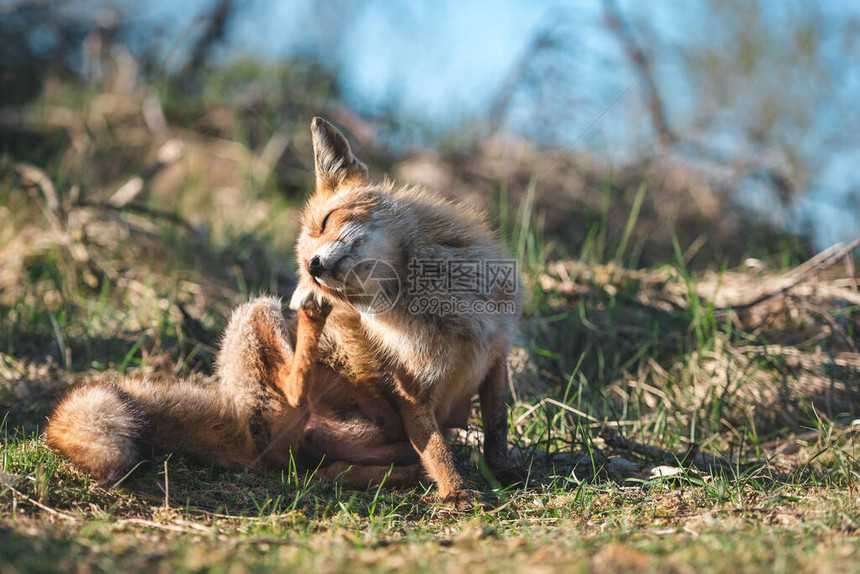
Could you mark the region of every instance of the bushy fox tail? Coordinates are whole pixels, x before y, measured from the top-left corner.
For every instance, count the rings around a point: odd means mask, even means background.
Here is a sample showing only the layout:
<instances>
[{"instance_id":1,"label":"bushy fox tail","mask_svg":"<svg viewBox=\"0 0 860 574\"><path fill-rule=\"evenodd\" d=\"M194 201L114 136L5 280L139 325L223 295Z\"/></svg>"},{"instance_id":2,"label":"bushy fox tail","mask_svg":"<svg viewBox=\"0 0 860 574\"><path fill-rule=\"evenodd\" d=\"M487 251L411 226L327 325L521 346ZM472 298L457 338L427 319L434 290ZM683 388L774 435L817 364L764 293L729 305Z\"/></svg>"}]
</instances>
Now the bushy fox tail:
<instances>
[{"instance_id":1,"label":"bushy fox tail","mask_svg":"<svg viewBox=\"0 0 860 574\"><path fill-rule=\"evenodd\" d=\"M47 444L54 450L65 456L103 485L110 486L122 479L142 461L150 459L155 446L170 450L179 450L193 458L227 467L245 466L255 463L255 448L247 427L232 407L221 398L215 389L186 381L163 381L147 379L121 378L111 383L94 383L75 388L64 397L52 414L46 429Z\"/></svg>"},{"instance_id":2,"label":"bushy fox tail","mask_svg":"<svg viewBox=\"0 0 860 574\"><path fill-rule=\"evenodd\" d=\"M72 390L57 407L50 419L46 431L46 440L50 447L68 458L102 484L116 483L139 462L149 458L154 437L151 419L138 401L116 384L92 384Z\"/></svg>"}]
</instances>

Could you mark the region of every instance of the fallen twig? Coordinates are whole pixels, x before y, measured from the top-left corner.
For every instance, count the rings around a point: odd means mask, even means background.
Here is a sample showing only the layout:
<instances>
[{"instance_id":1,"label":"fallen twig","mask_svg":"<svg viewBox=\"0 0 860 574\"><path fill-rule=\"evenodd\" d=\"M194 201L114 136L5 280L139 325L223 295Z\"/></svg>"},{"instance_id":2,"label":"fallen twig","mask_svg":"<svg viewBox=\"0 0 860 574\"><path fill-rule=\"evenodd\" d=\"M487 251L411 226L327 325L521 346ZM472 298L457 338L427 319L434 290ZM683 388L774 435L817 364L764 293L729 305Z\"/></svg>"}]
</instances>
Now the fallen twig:
<instances>
[{"instance_id":1,"label":"fallen twig","mask_svg":"<svg viewBox=\"0 0 860 574\"><path fill-rule=\"evenodd\" d=\"M19 497L39 508L55 516L57 516L66 520L78 520L75 516L63 512L52 508L39 502L11 486L6 486L9 490Z\"/></svg>"}]
</instances>

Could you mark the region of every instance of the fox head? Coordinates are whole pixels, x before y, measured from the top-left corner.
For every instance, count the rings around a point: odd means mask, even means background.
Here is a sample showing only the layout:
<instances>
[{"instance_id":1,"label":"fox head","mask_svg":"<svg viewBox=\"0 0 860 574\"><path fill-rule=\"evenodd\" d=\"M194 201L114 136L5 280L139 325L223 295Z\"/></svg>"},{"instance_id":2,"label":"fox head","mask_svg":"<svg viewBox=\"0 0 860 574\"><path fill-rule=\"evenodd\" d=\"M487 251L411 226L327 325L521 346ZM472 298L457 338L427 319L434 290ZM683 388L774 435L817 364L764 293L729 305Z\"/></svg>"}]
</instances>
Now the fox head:
<instances>
[{"instance_id":1,"label":"fox head","mask_svg":"<svg viewBox=\"0 0 860 574\"><path fill-rule=\"evenodd\" d=\"M316 186L302 214L302 225L296 248L300 282L314 290L337 300L347 301L360 310L373 304L367 296L395 297L399 284L394 269L403 268L404 248L408 243L408 227L399 215L387 185L373 184L369 181L367 167L354 155L345 137L330 123L318 117L311 122L311 128L315 160Z\"/></svg>"}]
</instances>

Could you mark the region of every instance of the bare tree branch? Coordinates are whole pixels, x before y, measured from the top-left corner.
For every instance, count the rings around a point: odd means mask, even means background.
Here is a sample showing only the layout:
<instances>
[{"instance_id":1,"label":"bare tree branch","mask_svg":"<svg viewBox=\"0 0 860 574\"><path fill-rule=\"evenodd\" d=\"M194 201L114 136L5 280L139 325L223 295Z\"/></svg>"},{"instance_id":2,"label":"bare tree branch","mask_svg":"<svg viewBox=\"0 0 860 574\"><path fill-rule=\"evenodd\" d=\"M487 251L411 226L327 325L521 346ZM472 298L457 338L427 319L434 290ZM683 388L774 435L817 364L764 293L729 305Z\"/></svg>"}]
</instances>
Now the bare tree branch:
<instances>
[{"instance_id":1,"label":"bare tree branch","mask_svg":"<svg viewBox=\"0 0 860 574\"><path fill-rule=\"evenodd\" d=\"M656 83L650 61L645 52L636 40L631 28L624 19L614 0L603 0L603 8L607 25L611 32L615 34L645 87L647 104L653 126L656 131L660 145L665 149L674 145L678 142L678 138L669 125L661 95Z\"/></svg>"}]
</instances>

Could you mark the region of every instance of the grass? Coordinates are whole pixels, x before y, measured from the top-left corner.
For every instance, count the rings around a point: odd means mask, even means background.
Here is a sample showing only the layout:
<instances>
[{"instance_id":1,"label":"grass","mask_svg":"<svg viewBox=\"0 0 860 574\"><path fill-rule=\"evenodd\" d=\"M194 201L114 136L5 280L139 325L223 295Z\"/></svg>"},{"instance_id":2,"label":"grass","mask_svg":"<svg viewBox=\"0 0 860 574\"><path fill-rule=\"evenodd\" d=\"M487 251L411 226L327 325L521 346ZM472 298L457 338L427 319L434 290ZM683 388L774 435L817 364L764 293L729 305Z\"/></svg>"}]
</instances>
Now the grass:
<instances>
[{"instance_id":1,"label":"grass","mask_svg":"<svg viewBox=\"0 0 860 574\"><path fill-rule=\"evenodd\" d=\"M259 170L254 141L223 143L185 131L183 159L146 183L144 196L121 210L104 205L120 185L147 165L134 163L164 144L154 141L144 151L122 150L129 171L83 169L114 140L94 122L86 136L90 149L78 159L60 145L38 163L59 188L60 209L47 210L40 185L24 182L11 156L0 162L0 405L3 409L0 481L0 571L267 571L271 570L550 571L858 571L858 450L858 304L855 273L844 253L831 253L805 264L791 240L776 254L730 268L720 261L694 265L689 231L664 224L671 241L664 262L642 267L659 191L645 182L619 190L608 175L596 189L597 208L586 215L579 244L566 246L540 223L549 186L538 180L518 203L510 205L507 184L499 182L498 227L520 264L529 301L511 357L511 446L532 475L529 488L500 489L476 453L481 429L475 425L455 439L455 453L464 473L484 497L484 504L462 515L436 501L433 488L348 490L291 468L264 474L230 472L189 463L179 454L162 454L112 490L102 489L45 447L39 433L54 401L68 386L122 372L192 377L204 382L212 375L218 337L233 306L262 290L287 296L292 288L291 242L295 234L296 199L284 198ZM542 170L537 163L511 179L528 181ZM176 100L167 111L194 115ZM233 125L222 136L249 131ZM87 192L74 199L76 184Z\"/></svg>"},{"instance_id":2,"label":"grass","mask_svg":"<svg viewBox=\"0 0 860 574\"><path fill-rule=\"evenodd\" d=\"M133 489L108 492L90 488L60 469L45 492L51 512L11 491L3 497L6 514L0 544L4 559L21 571L152 569L163 571L254 571L311 568L321 571L405 569L411 571L478 569L484 571L545 569L582 571L639 568L649 571L682 571L694 567L715 571L754 570L817 571L854 571L850 558L858 552L856 499L840 488L782 485L776 488L753 479L721 479L705 484L686 484L659 480L627 485L600 481L574 486L547 485L524 492L508 492L506 503L465 515L450 514L427 499L422 491L349 492L312 483L291 490L277 476L235 478L188 467L179 462L170 464L171 482L180 488L167 508L156 486L165 478L156 473L137 479ZM30 445L14 444L13 449L42 450L30 440Z\"/></svg>"}]
</instances>

